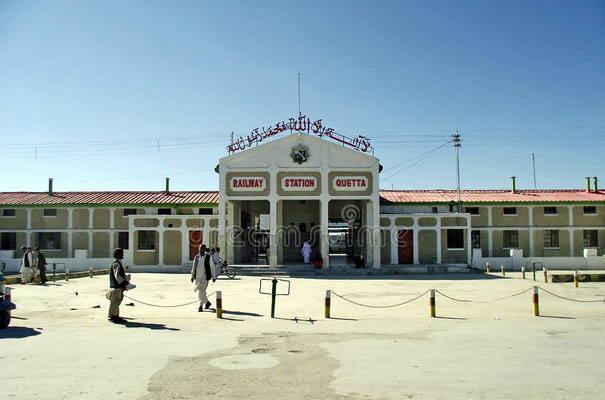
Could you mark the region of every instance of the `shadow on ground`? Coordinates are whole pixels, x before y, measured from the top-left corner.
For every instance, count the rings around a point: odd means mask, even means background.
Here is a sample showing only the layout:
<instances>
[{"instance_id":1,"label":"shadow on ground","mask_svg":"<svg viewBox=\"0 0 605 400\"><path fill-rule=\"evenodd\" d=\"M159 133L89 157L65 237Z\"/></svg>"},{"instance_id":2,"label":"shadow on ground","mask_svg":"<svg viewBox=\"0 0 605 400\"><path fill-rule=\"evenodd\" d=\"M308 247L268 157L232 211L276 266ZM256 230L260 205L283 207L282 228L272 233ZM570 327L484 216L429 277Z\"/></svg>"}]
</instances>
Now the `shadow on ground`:
<instances>
[{"instance_id":1,"label":"shadow on ground","mask_svg":"<svg viewBox=\"0 0 605 400\"><path fill-rule=\"evenodd\" d=\"M26 327L10 327L0 330L0 339L19 339L34 336L40 335L42 332L35 330L37 329Z\"/></svg>"}]
</instances>

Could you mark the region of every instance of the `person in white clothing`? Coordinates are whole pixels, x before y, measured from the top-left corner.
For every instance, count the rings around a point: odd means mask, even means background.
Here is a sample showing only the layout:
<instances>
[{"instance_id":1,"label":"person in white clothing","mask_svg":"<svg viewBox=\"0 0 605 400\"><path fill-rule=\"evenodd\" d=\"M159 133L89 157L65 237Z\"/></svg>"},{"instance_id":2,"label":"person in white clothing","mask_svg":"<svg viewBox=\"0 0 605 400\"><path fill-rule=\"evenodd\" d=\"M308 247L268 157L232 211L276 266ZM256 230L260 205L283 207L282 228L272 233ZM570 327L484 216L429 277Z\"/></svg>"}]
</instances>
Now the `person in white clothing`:
<instances>
[{"instance_id":1,"label":"person in white clothing","mask_svg":"<svg viewBox=\"0 0 605 400\"><path fill-rule=\"evenodd\" d=\"M307 240L305 240L302 248L301 253L302 254L304 259L304 263L307 264L310 262L310 258L312 250L310 245Z\"/></svg>"},{"instance_id":2,"label":"person in white clothing","mask_svg":"<svg viewBox=\"0 0 605 400\"><path fill-rule=\"evenodd\" d=\"M198 291L198 297L200 301L198 312L202 312L204 308L208 309L211 305L207 297L206 291L208 283L211 279L214 283L216 280L216 276L215 269L210 266L210 255L207 251L206 245L202 244L199 248L199 253L194 258L191 273L191 282L194 283L194 291Z\"/></svg>"},{"instance_id":3,"label":"person in white clothing","mask_svg":"<svg viewBox=\"0 0 605 400\"><path fill-rule=\"evenodd\" d=\"M21 249L23 253L21 266L20 271L22 275L22 284L30 283L32 277L32 273L34 266L34 262L33 253L29 251L26 246L22 246Z\"/></svg>"},{"instance_id":4,"label":"person in white clothing","mask_svg":"<svg viewBox=\"0 0 605 400\"><path fill-rule=\"evenodd\" d=\"M220 256L220 247L216 247L212 256L215 270L215 275L217 278L221 271L220 268L221 263L224 261Z\"/></svg>"}]
</instances>

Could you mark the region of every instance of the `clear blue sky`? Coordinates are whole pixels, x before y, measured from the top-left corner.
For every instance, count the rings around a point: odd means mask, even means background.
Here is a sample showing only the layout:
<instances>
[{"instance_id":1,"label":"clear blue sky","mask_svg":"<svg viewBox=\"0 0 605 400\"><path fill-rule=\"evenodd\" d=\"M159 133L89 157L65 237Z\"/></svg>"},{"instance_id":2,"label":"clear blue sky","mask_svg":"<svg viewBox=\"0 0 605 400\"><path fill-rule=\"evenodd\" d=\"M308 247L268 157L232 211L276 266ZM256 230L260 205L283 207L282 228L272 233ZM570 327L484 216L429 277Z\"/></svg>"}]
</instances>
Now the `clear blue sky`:
<instances>
[{"instance_id":1,"label":"clear blue sky","mask_svg":"<svg viewBox=\"0 0 605 400\"><path fill-rule=\"evenodd\" d=\"M375 153L385 168L381 176L381 188L412 189L455 188L455 153L450 144L421 159L420 155L443 144L458 129L463 139L461 154L462 189L508 188L511 175L517 176L518 188L533 188L531 153L535 151L538 188L584 188L584 176L599 176L605 185L605 1L52 1L1 1L0 6L0 156L3 164L0 191L45 191L48 177L54 177L56 191L99 190L163 190L165 177L171 177L172 190L217 190L219 178L213 170L220 157L225 156L230 134L247 135L251 130L298 115L297 72L302 74L302 109L312 120L322 118L325 124L346 135L364 134L373 139Z\"/></svg>"}]
</instances>

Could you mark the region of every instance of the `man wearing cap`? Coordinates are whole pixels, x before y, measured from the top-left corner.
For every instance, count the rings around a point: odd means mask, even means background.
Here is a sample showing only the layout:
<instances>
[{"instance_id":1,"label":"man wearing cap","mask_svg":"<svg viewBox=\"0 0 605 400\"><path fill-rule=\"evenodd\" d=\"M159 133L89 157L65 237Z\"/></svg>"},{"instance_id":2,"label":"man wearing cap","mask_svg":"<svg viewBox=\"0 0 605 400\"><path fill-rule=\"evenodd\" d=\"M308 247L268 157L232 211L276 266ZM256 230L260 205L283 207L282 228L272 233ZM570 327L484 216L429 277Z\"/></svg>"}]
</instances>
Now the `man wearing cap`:
<instances>
[{"instance_id":1,"label":"man wearing cap","mask_svg":"<svg viewBox=\"0 0 605 400\"><path fill-rule=\"evenodd\" d=\"M22 275L22 280L21 284L25 284L30 282L32 277L32 270L34 265L33 261L33 257L32 253L28 250L27 246L22 246L21 249L23 253L21 266L20 271Z\"/></svg>"},{"instance_id":2,"label":"man wearing cap","mask_svg":"<svg viewBox=\"0 0 605 400\"><path fill-rule=\"evenodd\" d=\"M116 248L113 253L114 259L111 265L109 274L110 282L110 291L107 296L110 301L108 316L109 320L115 323L123 323L127 321L119 316L119 306L123 299L123 293L129 283L129 279L126 275L121 261L124 256L124 250L121 248Z\"/></svg>"},{"instance_id":3,"label":"man wearing cap","mask_svg":"<svg viewBox=\"0 0 605 400\"><path fill-rule=\"evenodd\" d=\"M36 265L39 271L41 280L41 284L46 284L47 280L46 271L46 267L47 263L45 255L41 252L39 247L35 247L36 261Z\"/></svg>"},{"instance_id":4,"label":"man wearing cap","mask_svg":"<svg viewBox=\"0 0 605 400\"><path fill-rule=\"evenodd\" d=\"M206 245L202 244L199 248L199 254L196 255L194 259L191 274L191 283L195 282L194 291L198 291L198 297L200 301L198 312L202 312L204 308L208 309L211 305L207 297L206 291L210 278L214 283L216 280L216 274L215 269L210 267L210 255L207 251Z\"/></svg>"}]
</instances>

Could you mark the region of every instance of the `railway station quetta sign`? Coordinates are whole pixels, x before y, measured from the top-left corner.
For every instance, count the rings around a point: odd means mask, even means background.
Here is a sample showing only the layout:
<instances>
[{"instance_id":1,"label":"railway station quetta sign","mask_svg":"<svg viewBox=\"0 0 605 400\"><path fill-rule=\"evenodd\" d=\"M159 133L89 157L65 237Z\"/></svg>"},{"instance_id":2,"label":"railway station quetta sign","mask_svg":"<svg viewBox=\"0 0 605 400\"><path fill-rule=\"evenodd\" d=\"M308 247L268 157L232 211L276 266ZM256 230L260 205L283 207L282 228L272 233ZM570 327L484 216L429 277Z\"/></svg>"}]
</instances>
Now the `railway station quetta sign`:
<instances>
[{"instance_id":1,"label":"railway station quetta sign","mask_svg":"<svg viewBox=\"0 0 605 400\"><path fill-rule=\"evenodd\" d=\"M336 133L333 128L329 128L324 126L321 119L312 122L306 115L299 114L298 118L289 118L288 121L281 121L267 127L253 129L251 133L247 136L241 136L236 139L232 138L230 143L227 147L228 153L231 154L259 144L263 141L273 136L286 131L290 131L290 133L298 132L317 135L319 137L326 137L334 140L344 145L349 146L358 151L373 153L373 149L370 143L370 139L362 135L352 138Z\"/></svg>"}]
</instances>

